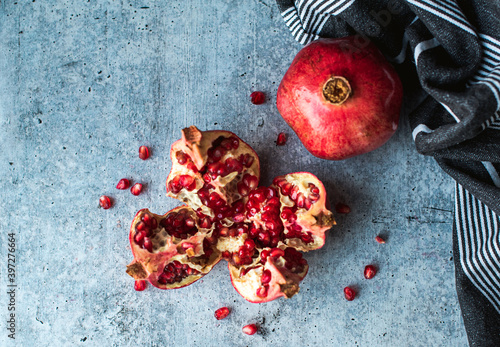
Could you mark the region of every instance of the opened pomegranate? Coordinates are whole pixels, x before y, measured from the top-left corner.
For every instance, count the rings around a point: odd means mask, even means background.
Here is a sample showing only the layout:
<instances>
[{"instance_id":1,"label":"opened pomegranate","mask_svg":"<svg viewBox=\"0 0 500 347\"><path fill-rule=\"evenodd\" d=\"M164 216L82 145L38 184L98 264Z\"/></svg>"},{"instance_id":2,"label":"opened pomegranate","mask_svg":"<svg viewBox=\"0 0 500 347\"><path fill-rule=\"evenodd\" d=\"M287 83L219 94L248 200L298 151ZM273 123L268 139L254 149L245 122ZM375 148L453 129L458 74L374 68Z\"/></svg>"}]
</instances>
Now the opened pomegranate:
<instances>
[{"instance_id":1,"label":"opened pomegranate","mask_svg":"<svg viewBox=\"0 0 500 347\"><path fill-rule=\"evenodd\" d=\"M294 173L276 177L270 187L259 187L259 159L253 149L234 134L227 131L211 131L201 132L194 126L182 130L183 138L173 144L171 150L172 168L167 178L167 195L179 199L188 205L176 208L164 215L156 215L144 209L138 212L133 221L129 236L134 259L126 270L135 280L147 280L155 286L162 289L180 288L194 282L209 272L220 259L227 259L232 282L236 290L250 302L267 302L282 296L288 298L299 292L299 282L307 275L308 265L301 252L317 249L324 245L326 232L335 222L332 214L326 207L327 201L325 188L318 178L307 172Z\"/></svg>"},{"instance_id":2,"label":"opened pomegranate","mask_svg":"<svg viewBox=\"0 0 500 347\"><path fill-rule=\"evenodd\" d=\"M320 158L332 160L341 160L371 151L383 145L397 130L402 99L402 85L396 72L372 42L361 48L356 44L355 36L336 39L319 39L308 44L298 53L280 83L277 94L277 107L283 118L297 134L299 138L308 151Z\"/></svg>"}]
</instances>

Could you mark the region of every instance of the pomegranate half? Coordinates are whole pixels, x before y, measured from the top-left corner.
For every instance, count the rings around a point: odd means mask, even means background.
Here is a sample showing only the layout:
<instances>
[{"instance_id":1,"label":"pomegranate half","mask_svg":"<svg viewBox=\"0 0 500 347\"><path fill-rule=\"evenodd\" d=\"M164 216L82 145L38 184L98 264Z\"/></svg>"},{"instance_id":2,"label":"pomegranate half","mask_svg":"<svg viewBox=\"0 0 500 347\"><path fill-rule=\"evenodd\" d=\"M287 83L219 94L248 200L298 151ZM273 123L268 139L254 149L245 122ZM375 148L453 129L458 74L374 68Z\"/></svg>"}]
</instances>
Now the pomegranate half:
<instances>
[{"instance_id":1,"label":"pomegranate half","mask_svg":"<svg viewBox=\"0 0 500 347\"><path fill-rule=\"evenodd\" d=\"M325 187L318 178L307 172L293 173L276 177L270 187L259 187L259 158L252 148L230 131L211 131L201 132L194 126L183 130L183 137L173 144L171 150L172 168L167 178L167 195L185 202L187 206L180 206L163 215L156 215L145 209L138 212L132 223L129 235L134 260L127 268L127 273L137 280L147 280L153 285L162 289L173 289L189 285L205 275L222 259L227 260L233 286L248 301L257 303L270 301L280 297L290 298L299 291L299 284L307 274L308 265L301 252L317 249L324 245L326 233L335 223L332 213L326 208L327 200Z\"/></svg>"}]
</instances>

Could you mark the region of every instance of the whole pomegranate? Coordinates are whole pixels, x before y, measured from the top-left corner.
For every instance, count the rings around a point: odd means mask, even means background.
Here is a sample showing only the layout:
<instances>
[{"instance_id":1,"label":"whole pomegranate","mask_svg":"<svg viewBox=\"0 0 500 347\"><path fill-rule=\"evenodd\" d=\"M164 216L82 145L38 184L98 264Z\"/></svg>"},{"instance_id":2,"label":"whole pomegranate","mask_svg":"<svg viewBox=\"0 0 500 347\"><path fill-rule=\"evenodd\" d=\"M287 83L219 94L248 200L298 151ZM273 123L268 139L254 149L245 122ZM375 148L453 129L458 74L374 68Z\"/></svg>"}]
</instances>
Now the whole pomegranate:
<instances>
[{"instance_id":1,"label":"whole pomegranate","mask_svg":"<svg viewBox=\"0 0 500 347\"><path fill-rule=\"evenodd\" d=\"M289 298L299 291L298 285L308 272L308 266L300 251L314 250L324 245L326 232L335 222L332 214L326 207L327 201L325 187L313 174L302 172L275 177L271 187L258 187L260 170L258 157L251 147L229 131L211 131L201 132L194 126L183 130L183 138L173 144L171 150L172 168L167 179L167 195L183 201L186 205L175 208L164 215L153 214L146 209L140 210L132 222L129 237L134 260L127 268L127 273L137 281L144 280L161 289L173 289L188 285L205 276L221 258L227 260L232 282L236 290L250 302L266 302L283 296Z\"/></svg>"},{"instance_id":2,"label":"whole pomegranate","mask_svg":"<svg viewBox=\"0 0 500 347\"><path fill-rule=\"evenodd\" d=\"M277 108L284 119L296 133L308 151L318 158L333 160L341 160L371 151L383 145L396 131L398 124L403 92L401 83L396 72L372 42L361 48L356 43L354 36L336 39L319 39L308 44L297 54L279 86L277 94Z\"/></svg>"}]
</instances>

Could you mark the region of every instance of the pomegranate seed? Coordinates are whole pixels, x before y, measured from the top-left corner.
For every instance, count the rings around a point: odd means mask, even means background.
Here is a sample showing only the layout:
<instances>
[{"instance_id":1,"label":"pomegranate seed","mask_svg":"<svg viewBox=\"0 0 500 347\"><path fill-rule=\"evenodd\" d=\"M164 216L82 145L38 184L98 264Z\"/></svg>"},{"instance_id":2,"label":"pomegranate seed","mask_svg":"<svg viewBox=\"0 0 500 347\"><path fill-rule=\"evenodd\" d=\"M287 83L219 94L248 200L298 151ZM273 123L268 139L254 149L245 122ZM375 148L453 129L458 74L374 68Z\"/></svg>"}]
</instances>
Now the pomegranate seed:
<instances>
[{"instance_id":1,"label":"pomegranate seed","mask_svg":"<svg viewBox=\"0 0 500 347\"><path fill-rule=\"evenodd\" d=\"M384 244L386 243L384 239L380 236L376 236L375 238L376 242L378 242L380 244Z\"/></svg>"},{"instance_id":2,"label":"pomegranate seed","mask_svg":"<svg viewBox=\"0 0 500 347\"><path fill-rule=\"evenodd\" d=\"M355 300L354 299L356 295L356 292L350 287L346 287L344 288L344 292L345 298L349 301Z\"/></svg>"},{"instance_id":3,"label":"pomegranate seed","mask_svg":"<svg viewBox=\"0 0 500 347\"><path fill-rule=\"evenodd\" d=\"M143 291L145 290L147 285L145 280L136 280L134 285L134 289L137 291Z\"/></svg>"},{"instance_id":4,"label":"pomegranate seed","mask_svg":"<svg viewBox=\"0 0 500 347\"><path fill-rule=\"evenodd\" d=\"M150 227L154 230L157 226L156 218L155 220L149 213L145 213L141 218L145 225ZM139 222L138 225L135 227L139 229Z\"/></svg>"},{"instance_id":5,"label":"pomegranate seed","mask_svg":"<svg viewBox=\"0 0 500 347\"><path fill-rule=\"evenodd\" d=\"M140 231L143 230L147 230L148 228L145 222L143 221L141 221L136 224L136 230Z\"/></svg>"},{"instance_id":6,"label":"pomegranate seed","mask_svg":"<svg viewBox=\"0 0 500 347\"><path fill-rule=\"evenodd\" d=\"M99 198L99 200L100 206L104 209L108 209L112 206L112 202L110 198L107 196L104 195Z\"/></svg>"},{"instance_id":7,"label":"pomegranate seed","mask_svg":"<svg viewBox=\"0 0 500 347\"><path fill-rule=\"evenodd\" d=\"M304 207L307 211L308 210L310 209L312 204L311 200L306 198L304 203Z\"/></svg>"},{"instance_id":8,"label":"pomegranate seed","mask_svg":"<svg viewBox=\"0 0 500 347\"><path fill-rule=\"evenodd\" d=\"M365 268L364 273L364 277L367 279L371 279L375 276L377 271L375 267L372 265L367 265Z\"/></svg>"},{"instance_id":9,"label":"pomegranate seed","mask_svg":"<svg viewBox=\"0 0 500 347\"><path fill-rule=\"evenodd\" d=\"M128 189L130 185L130 181L129 180L124 178L119 181L116 187L117 189L122 190Z\"/></svg>"},{"instance_id":10,"label":"pomegranate seed","mask_svg":"<svg viewBox=\"0 0 500 347\"><path fill-rule=\"evenodd\" d=\"M148 159L150 155L148 147L144 146L140 146L139 151L139 158L143 160L144 160Z\"/></svg>"},{"instance_id":11,"label":"pomegranate seed","mask_svg":"<svg viewBox=\"0 0 500 347\"><path fill-rule=\"evenodd\" d=\"M188 159L186 154L180 151L176 152L176 158L179 164L183 165L186 164L186 163Z\"/></svg>"},{"instance_id":12,"label":"pomegranate seed","mask_svg":"<svg viewBox=\"0 0 500 347\"><path fill-rule=\"evenodd\" d=\"M138 183L137 183L133 185L130 190L133 195L138 196L142 191L142 184Z\"/></svg>"},{"instance_id":13,"label":"pomegranate seed","mask_svg":"<svg viewBox=\"0 0 500 347\"><path fill-rule=\"evenodd\" d=\"M239 139L235 137L230 137L229 139L231 140L231 144L233 149L237 149L239 146Z\"/></svg>"},{"instance_id":14,"label":"pomegranate seed","mask_svg":"<svg viewBox=\"0 0 500 347\"><path fill-rule=\"evenodd\" d=\"M140 244L143 239L147 236L147 232L143 230L138 230L135 235L134 238L135 242L138 244Z\"/></svg>"},{"instance_id":15,"label":"pomegranate seed","mask_svg":"<svg viewBox=\"0 0 500 347\"><path fill-rule=\"evenodd\" d=\"M282 257L286 254L285 253L282 249L278 248L272 249L269 256L275 258Z\"/></svg>"},{"instance_id":16,"label":"pomegranate seed","mask_svg":"<svg viewBox=\"0 0 500 347\"><path fill-rule=\"evenodd\" d=\"M193 162L189 162L186 166L186 168L196 173L198 173L198 169L194 163Z\"/></svg>"},{"instance_id":17,"label":"pomegranate seed","mask_svg":"<svg viewBox=\"0 0 500 347\"><path fill-rule=\"evenodd\" d=\"M276 143L277 146L282 146L286 144L287 138L286 134L282 132L278 134L278 137Z\"/></svg>"},{"instance_id":18,"label":"pomegranate seed","mask_svg":"<svg viewBox=\"0 0 500 347\"><path fill-rule=\"evenodd\" d=\"M179 184L183 187L188 189L189 190L193 190L189 188L191 188L194 182L194 177L193 177L189 175L181 175L179 179ZM194 185L193 189L195 188L195 186Z\"/></svg>"},{"instance_id":19,"label":"pomegranate seed","mask_svg":"<svg viewBox=\"0 0 500 347\"><path fill-rule=\"evenodd\" d=\"M338 203L335 208L336 208L336 212L340 214L347 214L351 212L351 210L349 206L345 204L341 203Z\"/></svg>"},{"instance_id":20,"label":"pomegranate seed","mask_svg":"<svg viewBox=\"0 0 500 347\"><path fill-rule=\"evenodd\" d=\"M297 186L293 186L291 190L290 197L293 201L296 201L300 193L301 196L302 195L299 190L299 187Z\"/></svg>"},{"instance_id":21,"label":"pomegranate seed","mask_svg":"<svg viewBox=\"0 0 500 347\"><path fill-rule=\"evenodd\" d=\"M231 310L227 307L222 307L216 310L214 315L217 320L220 320L225 318L229 315L230 311Z\"/></svg>"},{"instance_id":22,"label":"pomegranate seed","mask_svg":"<svg viewBox=\"0 0 500 347\"><path fill-rule=\"evenodd\" d=\"M256 295L261 298L263 298L267 297L268 293L268 287L266 286L262 286L264 287L259 287L256 292Z\"/></svg>"},{"instance_id":23,"label":"pomegranate seed","mask_svg":"<svg viewBox=\"0 0 500 347\"><path fill-rule=\"evenodd\" d=\"M243 333L244 333L248 335L252 335L256 333L257 332L257 328L256 324L251 324L244 326L242 329Z\"/></svg>"},{"instance_id":24,"label":"pomegranate seed","mask_svg":"<svg viewBox=\"0 0 500 347\"><path fill-rule=\"evenodd\" d=\"M264 270L261 278L261 282L262 284L266 284L270 282L271 280L272 275L270 270L269 269L265 269L267 270Z\"/></svg>"},{"instance_id":25,"label":"pomegranate seed","mask_svg":"<svg viewBox=\"0 0 500 347\"><path fill-rule=\"evenodd\" d=\"M251 239L246 239L244 242L244 246L247 250L252 251L254 250L255 246L255 242Z\"/></svg>"},{"instance_id":26,"label":"pomegranate seed","mask_svg":"<svg viewBox=\"0 0 500 347\"><path fill-rule=\"evenodd\" d=\"M144 240L143 248L149 251L150 252L152 252L153 248L153 245L151 239L147 237L145 237Z\"/></svg>"},{"instance_id":27,"label":"pomegranate seed","mask_svg":"<svg viewBox=\"0 0 500 347\"><path fill-rule=\"evenodd\" d=\"M259 105L264 103L265 101L265 95L263 92L259 91L255 91L250 94L252 104Z\"/></svg>"}]
</instances>

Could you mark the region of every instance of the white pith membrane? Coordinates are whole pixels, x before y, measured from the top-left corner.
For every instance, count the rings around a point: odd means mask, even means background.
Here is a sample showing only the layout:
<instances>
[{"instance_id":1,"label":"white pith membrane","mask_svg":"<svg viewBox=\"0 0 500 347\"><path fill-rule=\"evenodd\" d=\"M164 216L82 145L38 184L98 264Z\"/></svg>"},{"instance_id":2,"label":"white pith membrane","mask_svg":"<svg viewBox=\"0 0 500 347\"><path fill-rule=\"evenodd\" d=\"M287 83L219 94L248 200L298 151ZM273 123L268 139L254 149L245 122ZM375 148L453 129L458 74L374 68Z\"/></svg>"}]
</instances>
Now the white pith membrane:
<instances>
[{"instance_id":1,"label":"white pith membrane","mask_svg":"<svg viewBox=\"0 0 500 347\"><path fill-rule=\"evenodd\" d=\"M275 227L269 226L262 220L265 211L269 212L271 195L259 204L259 210L252 215L248 213L247 203L255 191L269 188L258 187L259 171L259 160L254 150L231 132L223 131L200 132L196 127L184 129L182 139L174 143L171 150L172 169L167 178L167 195L185 202L188 206L177 207L163 216L153 214L146 210L139 211L133 221L129 236L135 260L128 266L127 273L136 279L148 279L153 285L163 289L179 288L190 284L205 275L222 257L228 261L231 279L236 290L247 300L253 302L267 302L282 296L288 298L299 292L298 284L307 274L308 266L300 251L309 251L323 246L326 232L335 222L331 212L326 209L326 192L324 186L314 175L305 172L295 173L277 177L273 184L275 204L272 211L284 228L271 244L258 238L260 234L252 236L249 230L256 227L261 234L276 232ZM210 193L216 192L234 214L238 203L244 207L237 220L234 215L222 216L217 210L204 205L199 196L200 190L206 190L207 184L198 169L206 168L209 149L213 150L213 143L220 143L220 136L239 139L238 148L228 150L219 160L223 164L227 158L237 158L241 155L251 155L254 161L240 172L232 172L222 177L212 178ZM188 235L178 238L161 225L170 215L181 213L186 218L192 218L195 222ZM156 219L158 227L149 235L152 245L150 252L143 244L135 242L136 226L147 213ZM158 280L165 268L174 264L180 267L186 264L196 272L173 283L161 284ZM189 189L183 186L175 192L169 191L169 183L182 175L188 175L194 178L195 185L190 183ZM252 189L242 198L238 184L244 183L246 187L245 175L252 175ZM304 234L310 233L310 241L305 242L299 237L286 237L298 233L287 229L299 226ZM277 179L293 187L295 199L283 194ZM294 223L284 220L281 216L284 208L293 208L296 219ZM183 165L177 160L188 154L193 160L190 169L185 159ZM204 249L204 242L210 244L211 254L207 259ZM309 202L305 207L297 207L298 195L303 203L307 198ZM262 284L262 274L271 280ZM193 171L193 164L198 168ZM261 294L265 288L266 294Z\"/></svg>"}]
</instances>

